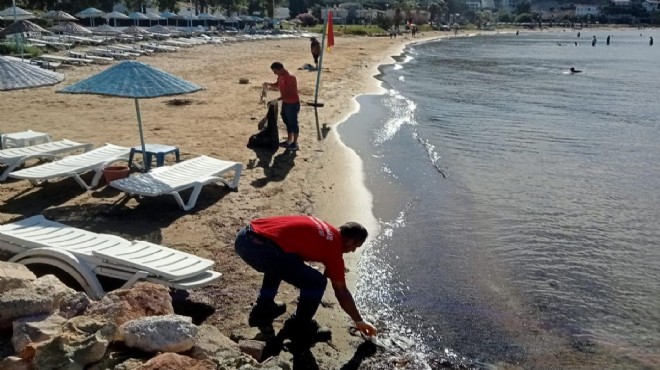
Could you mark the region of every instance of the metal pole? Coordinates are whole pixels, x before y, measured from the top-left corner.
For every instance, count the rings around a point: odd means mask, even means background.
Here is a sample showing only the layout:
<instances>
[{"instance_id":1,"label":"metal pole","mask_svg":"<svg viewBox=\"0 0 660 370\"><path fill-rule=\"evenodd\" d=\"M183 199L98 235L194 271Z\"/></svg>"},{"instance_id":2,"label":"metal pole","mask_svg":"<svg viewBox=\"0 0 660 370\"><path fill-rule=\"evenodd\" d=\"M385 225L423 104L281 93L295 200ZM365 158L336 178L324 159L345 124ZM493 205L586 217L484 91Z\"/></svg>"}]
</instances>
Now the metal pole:
<instances>
[{"instance_id":1,"label":"metal pole","mask_svg":"<svg viewBox=\"0 0 660 370\"><path fill-rule=\"evenodd\" d=\"M141 141L142 153L145 173L148 166L149 168L150 162L148 165L147 162L146 151L146 147L143 134L143 130L142 126L140 109L138 100L139 99L135 98L135 104L138 123L139 129L140 139Z\"/></svg>"},{"instance_id":2,"label":"metal pole","mask_svg":"<svg viewBox=\"0 0 660 370\"><path fill-rule=\"evenodd\" d=\"M193 10L192 5L192 1L189 1L190 7L190 12L189 23L190 33L192 37L192 14Z\"/></svg>"},{"instance_id":3,"label":"metal pole","mask_svg":"<svg viewBox=\"0 0 660 370\"><path fill-rule=\"evenodd\" d=\"M321 52L318 65L317 74L316 84L314 98L314 106L316 123L317 137L318 140L322 140L321 130L320 129L318 117L318 95L322 69L323 59L325 52L325 42L326 30L328 26L328 21L329 11L326 6L326 18L324 24L322 33Z\"/></svg>"}]
</instances>

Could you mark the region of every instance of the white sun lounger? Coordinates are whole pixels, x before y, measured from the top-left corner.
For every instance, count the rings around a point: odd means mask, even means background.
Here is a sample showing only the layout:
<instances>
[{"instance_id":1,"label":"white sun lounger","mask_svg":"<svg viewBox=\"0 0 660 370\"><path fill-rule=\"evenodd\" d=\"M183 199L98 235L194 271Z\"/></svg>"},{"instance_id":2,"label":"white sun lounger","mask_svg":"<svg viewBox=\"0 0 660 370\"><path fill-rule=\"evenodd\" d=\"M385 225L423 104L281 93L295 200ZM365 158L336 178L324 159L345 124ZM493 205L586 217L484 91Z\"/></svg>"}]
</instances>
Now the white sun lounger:
<instances>
[{"instance_id":1,"label":"white sun lounger","mask_svg":"<svg viewBox=\"0 0 660 370\"><path fill-rule=\"evenodd\" d=\"M105 146L77 155L70 156L48 163L28 168L10 173L9 177L28 180L35 185L53 179L60 179L72 177L84 188L88 190L98 185L104 168L117 161L127 161L131 149L110 144L106 144ZM79 176L90 171L94 171L95 175L89 185Z\"/></svg>"},{"instance_id":2,"label":"white sun lounger","mask_svg":"<svg viewBox=\"0 0 660 370\"><path fill-rule=\"evenodd\" d=\"M237 189L243 167L242 163L221 160L205 156L201 156L169 166L158 167L145 174L136 174L123 179L112 181L109 185L127 193L131 196L148 196L152 197L170 194L174 197L183 210L188 211L194 207L203 186L210 183L221 182L233 189ZM192 192L187 203L184 202L179 193L192 187ZM232 170L234 179L230 182L220 176Z\"/></svg>"},{"instance_id":3,"label":"white sun lounger","mask_svg":"<svg viewBox=\"0 0 660 370\"><path fill-rule=\"evenodd\" d=\"M162 284L175 289L189 290L209 284L220 278L221 274L211 270L215 262L194 255L144 241L130 241L115 235L96 233L69 226L46 219L41 214L20 221L0 226L0 249L13 255L9 261L27 265L48 265L55 275L65 274L74 279L92 299L100 299L105 293L97 276L109 277L126 281L123 287L128 287L141 280Z\"/></svg>"},{"instance_id":4,"label":"white sun lounger","mask_svg":"<svg viewBox=\"0 0 660 370\"><path fill-rule=\"evenodd\" d=\"M0 181L4 181L13 170L27 161L33 159L54 159L59 158L58 154L79 149L83 149L87 151L92 148L92 144L88 144L80 143L68 140L63 140L59 141L51 142L25 147L11 148L0 150L0 165L8 166L0 175Z\"/></svg>"}]
</instances>

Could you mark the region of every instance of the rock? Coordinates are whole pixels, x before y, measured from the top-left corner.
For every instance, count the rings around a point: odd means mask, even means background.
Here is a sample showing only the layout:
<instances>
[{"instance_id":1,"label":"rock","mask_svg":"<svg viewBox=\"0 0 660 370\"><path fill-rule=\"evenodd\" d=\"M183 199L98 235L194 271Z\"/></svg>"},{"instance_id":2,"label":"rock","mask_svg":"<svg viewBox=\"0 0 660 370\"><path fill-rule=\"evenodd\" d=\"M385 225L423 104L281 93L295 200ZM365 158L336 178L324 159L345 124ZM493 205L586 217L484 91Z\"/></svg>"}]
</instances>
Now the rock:
<instances>
[{"instance_id":1,"label":"rock","mask_svg":"<svg viewBox=\"0 0 660 370\"><path fill-rule=\"evenodd\" d=\"M208 359L214 362L220 368L227 368L236 369L246 364L257 364L254 359L242 353L237 344L219 331L216 327L208 325L201 325L195 338L195 344L190 352L190 356L197 359Z\"/></svg>"},{"instance_id":2,"label":"rock","mask_svg":"<svg viewBox=\"0 0 660 370\"><path fill-rule=\"evenodd\" d=\"M28 343L19 353L19 357L32 362L36 369L53 369L57 368L70 369L82 369L85 365L98 362L104 358L107 347L116 330L113 323L90 317L80 316L66 321L62 324L60 333L45 341ZM60 317L52 314L53 318Z\"/></svg>"},{"instance_id":3,"label":"rock","mask_svg":"<svg viewBox=\"0 0 660 370\"><path fill-rule=\"evenodd\" d=\"M51 296L53 300L54 309L60 311L60 315L66 318L70 318L82 314L91 302L89 298L85 293L76 291L63 283L53 275L45 275L37 279L33 285L37 294L41 294Z\"/></svg>"},{"instance_id":4,"label":"rock","mask_svg":"<svg viewBox=\"0 0 660 370\"><path fill-rule=\"evenodd\" d=\"M83 369L86 365L98 362L103 358L107 349L109 342L96 333L82 338L73 336L60 335L48 341L39 343L35 346L30 345L23 351L34 350L33 362L36 370L47 369Z\"/></svg>"},{"instance_id":5,"label":"rock","mask_svg":"<svg viewBox=\"0 0 660 370\"><path fill-rule=\"evenodd\" d=\"M24 317L18 319L13 322L13 329L12 344L16 354L24 350L27 345L34 341L36 343L48 340L60 334L63 330L62 326L68 320L58 315L55 314L51 315L43 315Z\"/></svg>"},{"instance_id":6,"label":"rock","mask_svg":"<svg viewBox=\"0 0 660 370\"><path fill-rule=\"evenodd\" d=\"M104 358L99 362L94 364L87 367L86 370L106 370L110 369L115 370L132 370L140 366L148 360L146 359L139 359L127 357L127 353L119 352L106 351Z\"/></svg>"},{"instance_id":7,"label":"rock","mask_svg":"<svg viewBox=\"0 0 660 370\"><path fill-rule=\"evenodd\" d=\"M194 344L194 339L198 332L198 328L192 322L192 318L178 315L166 315L164 316L155 316L145 317L130 321L121 326L120 330L125 343L129 347L139 349L146 352L181 352L186 351L192 348Z\"/></svg>"},{"instance_id":8,"label":"rock","mask_svg":"<svg viewBox=\"0 0 660 370\"><path fill-rule=\"evenodd\" d=\"M153 358L144 364L136 368L135 370L179 370L183 369L188 370L215 370L216 366L214 363L208 360L199 360L173 353L164 353Z\"/></svg>"},{"instance_id":9,"label":"rock","mask_svg":"<svg viewBox=\"0 0 660 370\"><path fill-rule=\"evenodd\" d=\"M119 289L108 293L99 302L93 302L86 311L86 315L99 316L103 317L114 323L118 327L129 321L144 317L159 315L172 315L174 312L171 299L168 288L162 285L154 284L146 282L140 282L127 289ZM121 331L115 332L115 340L121 340Z\"/></svg>"},{"instance_id":10,"label":"rock","mask_svg":"<svg viewBox=\"0 0 660 370\"><path fill-rule=\"evenodd\" d=\"M36 280L36 276L25 266L20 264L0 261L0 294L10 290L25 288L31 285L32 281Z\"/></svg>"},{"instance_id":11,"label":"rock","mask_svg":"<svg viewBox=\"0 0 660 370\"><path fill-rule=\"evenodd\" d=\"M39 295L35 292L33 286L25 288L10 290L0 294L0 329L8 329L12 327L12 323L16 318L45 314L50 314L54 311L53 306L53 297L46 295Z\"/></svg>"},{"instance_id":12,"label":"rock","mask_svg":"<svg viewBox=\"0 0 660 370\"><path fill-rule=\"evenodd\" d=\"M108 350L105 357L99 362L89 366L84 370L133 370L146 363L148 359L140 359L127 357L127 355L122 353L112 353Z\"/></svg>"},{"instance_id":13,"label":"rock","mask_svg":"<svg viewBox=\"0 0 660 370\"><path fill-rule=\"evenodd\" d=\"M111 342L117 329L114 323L103 318L84 316L78 316L70 319L64 325L66 334L71 335L79 335L86 336L94 334L98 336L99 338Z\"/></svg>"},{"instance_id":14,"label":"rock","mask_svg":"<svg viewBox=\"0 0 660 370\"><path fill-rule=\"evenodd\" d=\"M22 359L19 357L9 356L0 361L0 369L5 370L31 370L32 366L31 362Z\"/></svg>"},{"instance_id":15,"label":"rock","mask_svg":"<svg viewBox=\"0 0 660 370\"><path fill-rule=\"evenodd\" d=\"M261 341L251 340L244 340L237 343L241 351L251 356L258 361L263 361L262 357L263 353L266 343Z\"/></svg>"}]
</instances>

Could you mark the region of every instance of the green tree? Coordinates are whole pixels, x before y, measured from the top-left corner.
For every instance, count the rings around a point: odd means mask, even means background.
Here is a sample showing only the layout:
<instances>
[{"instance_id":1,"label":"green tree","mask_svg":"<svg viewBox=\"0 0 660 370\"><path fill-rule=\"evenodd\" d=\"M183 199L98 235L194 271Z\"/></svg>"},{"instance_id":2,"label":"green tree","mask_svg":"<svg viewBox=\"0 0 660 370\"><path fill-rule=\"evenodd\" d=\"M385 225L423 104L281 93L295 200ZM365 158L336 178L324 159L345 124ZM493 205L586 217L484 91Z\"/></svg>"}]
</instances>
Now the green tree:
<instances>
[{"instance_id":1,"label":"green tree","mask_svg":"<svg viewBox=\"0 0 660 370\"><path fill-rule=\"evenodd\" d=\"M508 13L502 13L498 15L498 21L501 22L506 23L510 23L514 20L512 16Z\"/></svg>"},{"instance_id":2,"label":"green tree","mask_svg":"<svg viewBox=\"0 0 660 370\"><path fill-rule=\"evenodd\" d=\"M401 23L402 19L401 9L397 7L394 14L393 23L394 27L398 27Z\"/></svg>"},{"instance_id":3,"label":"green tree","mask_svg":"<svg viewBox=\"0 0 660 370\"><path fill-rule=\"evenodd\" d=\"M307 12L307 4L305 0L289 0L289 4L290 16L294 19L297 15L302 14Z\"/></svg>"},{"instance_id":4,"label":"green tree","mask_svg":"<svg viewBox=\"0 0 660 370\"><path fill-rule=\"evenodd\" d=\"M519 1L516 5L516 12L517 14L521 14L530 13L531 11L531 2L527 0L521 0L523 1Z\"/></svg>"},{"instance_id":5,"label":"green tree","mask_svg":"<svg viewBox=\"0 0 660 370\"><path fill-rule=\"evenodd\" d=\"M178 5L178 1L174 0L157 0L158 8L163 11L168 10L168 9L172 12L176 13L180 10Z\"/></svg>"},{"instance_id":6,"label":"green tree","mask_svg":"<svg viewBox=\"0 0 660 370\"><path fill-rule=\"evenodd\" d=\"M376 25L383 29L383 30L387 30L391 28L393 24L393 19L385 15L378 13L376 21Z\"/></svg>"},{"instance_id":7,"label":"green tree","mask_svg":"<svg viewBox=\"0 0 660 370\"><path fill-rule=\"evenodd\" d=\"M525 14L519 14L515 19L515 23L529 23L533 22L533 18L531 14L527 13L523 13Z\"/></svg>"}]
</instances>

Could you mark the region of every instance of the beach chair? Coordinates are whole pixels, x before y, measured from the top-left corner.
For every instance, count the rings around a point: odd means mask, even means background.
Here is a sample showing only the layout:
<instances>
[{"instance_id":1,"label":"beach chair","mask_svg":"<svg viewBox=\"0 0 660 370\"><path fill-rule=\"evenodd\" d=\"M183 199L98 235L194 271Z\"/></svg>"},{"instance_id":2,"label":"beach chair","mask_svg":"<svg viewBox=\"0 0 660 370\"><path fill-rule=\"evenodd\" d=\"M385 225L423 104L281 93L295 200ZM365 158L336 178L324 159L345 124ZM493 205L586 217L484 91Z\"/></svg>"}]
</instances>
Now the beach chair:
<instances>
[{"instance_id":1,"label":"beach chair","mask_svg":"<svg viewBox=\"0 0 660 370\"><path fill-rule=\"evenodd\" d=\"M110 144L106 144L105 146L91 150L82 154L70 156L51 162L17 171L10 173L9 177L28 180L35 186L52 179L61 179L73 177L79 185L88 190L97 186L101 178L103 169L115 162L122 161L127 161L130 150L131 149ZM79 176L90 171L95 171L94 176L89 185Z\"/></svg>"},{"instance_id":2,"label":"beach chair","mask_svg":"<svg viewBox=\"0 0 660 370\"><path fill-rule=\"evenodd\" d=\"M11 148L0 150L0 165L7 166L0 175L0 181L4 181L13 170L27 161L33 159L57 159L60 153L81 149L87 151L92 148L92 144L88 144L80 143L68 140L60 140L62 141L49 142L25 147Z\"/></svg>"},{"instance_id":3,"label":"beach chair","mask_svg":"<svg viewBox=\"0 0 660 370\"><path fill-rule=\"evenodd\" d=\"M64 281L74 280L92 299L100 299L105 293L98 276L118 279L125 282L122 288L126 288L141 280L162 284L174 289L187 290L207 285L220 278L221 274L211 270L215 262L197 256L145 241L130 241L115 235L90 232L46 219L41 214L26 219L0 226L0 250L12 255L9 262L19 263L40 271L54 274Z\"/></svg>"},{"instance_id":4,"label":"beach chair","mask_svg":"<svg viewBox=\"0 0 660 370\"><path fill-rule=\"evenodd\" d=\"M126 193L130 196L148 196L152 197L171 194L184 211L188 211L194 207L203 186L211 183L222 182L233 190L237 189L243 167L242 163L221 160L205 156L201 156L169 166L158 167L145 174L136 174L123 179L112 181L109 185ZM187 203L183 201L180 192L192 188L192 192ZM233 170L233 180L229 182L221 176Z\"/></svg>"}]
</instances>

